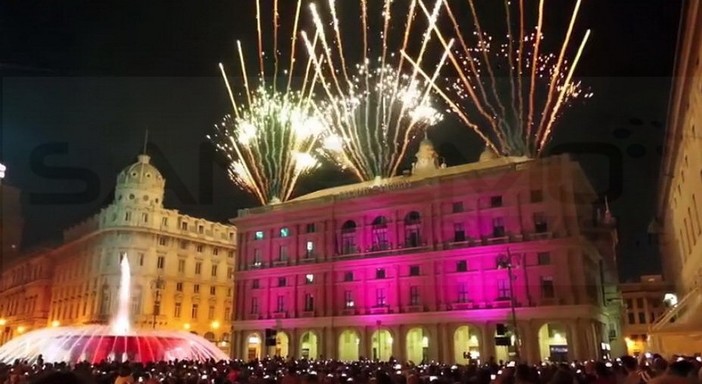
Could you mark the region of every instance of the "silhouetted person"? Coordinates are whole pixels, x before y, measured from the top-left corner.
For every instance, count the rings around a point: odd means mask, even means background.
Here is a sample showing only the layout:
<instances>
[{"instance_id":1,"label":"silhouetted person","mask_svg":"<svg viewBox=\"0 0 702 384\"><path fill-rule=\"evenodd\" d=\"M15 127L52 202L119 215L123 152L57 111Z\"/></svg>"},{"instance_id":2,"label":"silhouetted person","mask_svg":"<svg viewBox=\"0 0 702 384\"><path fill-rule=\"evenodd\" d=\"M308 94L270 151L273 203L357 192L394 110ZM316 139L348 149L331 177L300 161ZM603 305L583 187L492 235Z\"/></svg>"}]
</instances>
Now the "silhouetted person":
<instances>
[{"instance_id":1,"label":"silhouetted person","mask_svg":"<svg viewBox=\"0 0 702 384\"><path fill-rule=\"evenodd\" d=\"M82 377L74 373L70 372L55 372L39 378L33 381L32 384L92 384L92 381L89 381Z\"/></svg>"}]
</instances>

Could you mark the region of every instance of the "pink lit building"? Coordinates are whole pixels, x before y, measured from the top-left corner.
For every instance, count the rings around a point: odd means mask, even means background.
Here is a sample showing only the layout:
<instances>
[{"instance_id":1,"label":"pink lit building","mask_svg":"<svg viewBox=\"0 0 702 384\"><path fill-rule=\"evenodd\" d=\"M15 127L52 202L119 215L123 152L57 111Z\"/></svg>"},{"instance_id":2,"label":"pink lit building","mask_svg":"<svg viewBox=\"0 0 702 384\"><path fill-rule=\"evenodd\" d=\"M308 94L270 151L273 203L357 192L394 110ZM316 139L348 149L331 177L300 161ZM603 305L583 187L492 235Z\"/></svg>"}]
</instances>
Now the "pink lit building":
<instances>
[{"instance_id":1,"label":"pink lit building","mask_svg":"<svg viewBox=\"0 0 702 384\"><path fill-rule=\"evenodd\" d=\"M578 164L565 155L536 160L497 157L485 152L479 162L447 168L439 166L431 142L422 142L413 171L404 176L318 191L285 203L243 211L237 219L239 254L237 263L232 352L237 357L250 358L271 355L354 360L360 357L421 361L426 359L465 364L469 357L507 359L516 355L527 360L596 358L604 353L620 353L621 299L616 300L615 235L610 214L593 212L596 196ZM264 329L277 329L275 347L266 347Z\"/></svg>"}]
</instances>

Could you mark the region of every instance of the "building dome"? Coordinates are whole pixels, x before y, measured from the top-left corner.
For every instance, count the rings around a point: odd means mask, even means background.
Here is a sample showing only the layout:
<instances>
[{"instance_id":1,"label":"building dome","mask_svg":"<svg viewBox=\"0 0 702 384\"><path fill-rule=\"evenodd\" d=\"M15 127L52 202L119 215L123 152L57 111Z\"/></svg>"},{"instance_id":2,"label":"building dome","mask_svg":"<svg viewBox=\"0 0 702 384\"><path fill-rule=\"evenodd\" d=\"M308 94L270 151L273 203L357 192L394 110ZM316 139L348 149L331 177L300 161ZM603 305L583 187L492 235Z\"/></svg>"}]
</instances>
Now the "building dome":
<instances>
[{"instance_id":1,"label":"building dome","mask_svg":"<svg viewBox=\"0 0 702 384\"><path fill-rule=\"evenodd\" d=\"M161 205L165 189L165 180L159 170L150 163L150 156L143 154L138 156L138 161L124 169L118 174L115 192L115 202L139 202L148 205Z\"/></svg>"},{"instance_id":2,"label":"building dome","mask_svg":"<svg viewBox=\"0 0 702 384\"><path fill-rule=\"evenodd\" d=\"M479 158L479 162L484 162L494 160L499 158L499 156L493 149L488 146L486 146L484 151L481 154Z\"/></svg>"}]
</instances>

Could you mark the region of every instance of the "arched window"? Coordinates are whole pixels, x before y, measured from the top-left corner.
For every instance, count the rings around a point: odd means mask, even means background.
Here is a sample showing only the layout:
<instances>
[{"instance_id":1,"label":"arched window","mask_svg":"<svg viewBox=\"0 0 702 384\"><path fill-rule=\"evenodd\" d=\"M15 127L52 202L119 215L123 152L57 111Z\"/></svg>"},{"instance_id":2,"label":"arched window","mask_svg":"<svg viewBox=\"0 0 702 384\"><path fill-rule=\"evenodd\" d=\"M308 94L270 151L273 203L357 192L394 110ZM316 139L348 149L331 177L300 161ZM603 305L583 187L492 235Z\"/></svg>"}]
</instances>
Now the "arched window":
<instances>
[{"instance_id":1,"label":"arched window","mask_svg":"<svg viewBox=\"0 0 702 384\"><path fill-rule=\"evenodd\" d=\"M341 254L352 254L357 252L356 241L356 223L352 220L348 220L342 225L341 232Z\"/></svg>"},{"instance_id":2,"label":"arched window","mask_svg":"<svg viewBox=\"0 0 702 384\"><path fill-rule=\"evenodd\" d=\"M215 337L214 333L210 332L206 332L204 335L204 338L209 341L211 342L215 341Z\"/></svg>"},{"instance_id":3,"label":"arched window","mask_svg":"<svg viewBox=\"0 0 702 384\"><path fill-rule=\"evenodd\" d=\"M373 220L372 225L372 251L379 251L389 249L390 245L388 241L387 231L387 221L386 217L382 216L378 216Z\"/></svg>"},{"instance_id":4,"label":"arched window","mask_svg":"<svg viewBox=\"0 0 702 384\"><path fill-rule=\"evenodd\" d=\"M405 247L409 248L413 248L421 246L421 236L420 231L421 217L418 211L411 211L406 215L404 220L405 226Z\"/></svg>"}]
</instances>

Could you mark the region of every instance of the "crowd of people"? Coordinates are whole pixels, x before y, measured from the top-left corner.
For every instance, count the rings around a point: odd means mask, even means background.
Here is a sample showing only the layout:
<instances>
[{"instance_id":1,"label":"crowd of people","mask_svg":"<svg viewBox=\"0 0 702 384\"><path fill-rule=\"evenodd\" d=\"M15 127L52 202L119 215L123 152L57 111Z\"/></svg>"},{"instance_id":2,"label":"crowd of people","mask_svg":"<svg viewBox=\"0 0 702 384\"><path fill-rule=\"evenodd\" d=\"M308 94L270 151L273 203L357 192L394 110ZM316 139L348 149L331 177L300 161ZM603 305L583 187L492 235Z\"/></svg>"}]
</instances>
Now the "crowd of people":
<instances>
[{"instance_id":1,"label":"crowd of people","mask_svg":"<svg viewBox=\"0 0 702 384\"><path fill-rule=\"evenodd\" d=\"M565 363L541 363L533 365L511 362L504 364L493 360L486 362L475 362L465 365L450 365L435 363L422 364L366 361L348 362L325 360L297 360L276 358L250 362L238 361L207 361L203 362L183 361L140 363L103 362L98 364L82 363L45 363L41 360L32 365L18 360L10 365L0 363L0 384L181 384L679 384L702 384L701 358L678 357L670 360L654 355L638 359L627 355L614 361L593 361Z\"/></svg>"}]
</instances>

